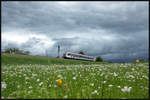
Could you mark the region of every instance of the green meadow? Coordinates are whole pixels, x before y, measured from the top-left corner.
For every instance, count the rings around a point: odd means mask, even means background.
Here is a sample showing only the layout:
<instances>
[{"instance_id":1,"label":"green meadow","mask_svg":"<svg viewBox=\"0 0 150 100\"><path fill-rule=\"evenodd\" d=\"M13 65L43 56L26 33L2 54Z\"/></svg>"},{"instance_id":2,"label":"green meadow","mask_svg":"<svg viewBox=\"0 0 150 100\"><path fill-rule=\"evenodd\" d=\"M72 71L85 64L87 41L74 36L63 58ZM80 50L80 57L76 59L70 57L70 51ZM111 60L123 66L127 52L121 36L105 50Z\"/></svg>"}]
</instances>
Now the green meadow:
<instances>
[{"instance_id":1,"label":"green meadow","mask_svg":"<svg viewBox=\"0 0 150 100\"><path fill-rule=\"evenodd\" d=\"M51 58L32 56L24 56L16 55L2 54L1 58L1 98L10 99L31 99L36 98L40 99L57 98L73 98L77 99L88 98L95 99L93 98L103 99L107 98L108 99L114 98L119 99L126 99L135 98L148 99L149 95L149 62L129 63L116 63L98 62L94 62L74 60ZM58 79L62 80L62 84L58 84Z\"/></svg>"}]
</instances>

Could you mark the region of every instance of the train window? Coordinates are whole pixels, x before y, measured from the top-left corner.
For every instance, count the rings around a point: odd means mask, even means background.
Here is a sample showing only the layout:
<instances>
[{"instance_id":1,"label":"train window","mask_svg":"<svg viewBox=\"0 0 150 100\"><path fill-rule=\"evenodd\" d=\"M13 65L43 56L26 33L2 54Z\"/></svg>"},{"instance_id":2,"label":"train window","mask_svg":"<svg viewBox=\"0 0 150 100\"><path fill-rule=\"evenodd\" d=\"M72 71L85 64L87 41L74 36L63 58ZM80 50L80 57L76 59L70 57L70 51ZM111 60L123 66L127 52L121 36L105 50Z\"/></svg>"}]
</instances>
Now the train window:
<instances>
[{"instance_id":1,"label":"train window","mask_svg":"<svg viewBox=\"0 0 150 100\"><path fill-rule=\"evenodd\" d=\"M71 54L68 54L69 57Z\"/></svg>"},{"instance_id":2,"label":"train window","mask_svg":"<svg viewBox=\"0 0 150 100\"><path fill-rule=\"evenodd\" d=\"M83 55L82 58L85 58Z\"/></svg>"},{"instance_id":3,"label":"train window","mask_svg":"<svg viewBox=\"0 0 150 100\"><path fill-rule=\"evenodd\" d=\"M85 56L82 57L87 58Z\"/></svg>"},{"instance_id":4,"label":"train window","mask_svg":"<svg viewBox=\"0 0 150 100\"><path fill-rule=\"evenodd\" d=\"M73 53L72 56L75 56Z\"/></svg>"},{"instance_id":5,"label":"train window","mask_svg":"<svg viewBox=\"0 0 150 100\"><path fill-rule=\"evenodd\" d=\"M79 57L79 55L76 55L76 57Z\"/></svg>"}]
</instances>

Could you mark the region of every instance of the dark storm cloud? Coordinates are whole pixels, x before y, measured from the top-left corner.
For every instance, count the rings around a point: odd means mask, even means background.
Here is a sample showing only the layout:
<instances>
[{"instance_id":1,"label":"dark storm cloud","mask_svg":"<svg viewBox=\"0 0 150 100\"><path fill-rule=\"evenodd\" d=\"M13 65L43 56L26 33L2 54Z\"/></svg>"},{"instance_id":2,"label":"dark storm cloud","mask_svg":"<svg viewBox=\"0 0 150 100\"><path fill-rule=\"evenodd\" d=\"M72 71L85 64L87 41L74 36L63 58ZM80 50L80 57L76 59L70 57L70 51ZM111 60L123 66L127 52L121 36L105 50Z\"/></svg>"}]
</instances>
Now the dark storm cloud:
<instances>
[{"instance_id":1,"label":"dark storm cloud","mask_svg":"<svg viewBox=\"0 0 150 100\"><path fill-rule=\"evenodd\" d=\"M30 30L41 32L45 32L50 35L50 32L63 32L67 30L70 31L78 31L90 29L96 28L95 29L103 28L111 31L115 31L117 33L124 32L127 34L132 32L133 33L140 30L148 29L148 4L132 3L122 4L123 7L114 8L114 10L105 8L106 9L101 9L101 7L100 3L95 3L87 4L86 2L86 7L84 7L85 5L84 3L78 4L74 7L70 7L71 9L64 7L64 9L61 9L60 5L59 5L55 3L49 2L49 4L44 3L30 2L32 3L27 2L7 3L3 2L2 7L3 12L2 13L2 18L3 18L2 22L5 26L14 27L26 28ZM106 4L102 4L105 5L113 5L110 3ZM93 7L97 4L99 8ZM118 4L118 6L122 6L120 5ZM112 8L114 7L109 7Z\"/></svg>"},{"instance_id":2,"label":"dark storm cloud","mask_svg":"<svg viewBox=\"0 0 150 100\"><path fill-rule=\"evenodd\" d=\"M57 46L61 44L61 56L65 51L70 50L76 52L83 50L87 54L92 56L96 56L100 55L106 59L132 58L137 57L148 57L148 44L149 46L148 39L148 25L149 27L148 20L148 2L75 2L71 3L63 2L65 3L57 2L2 2L2 34L7 34L5 33L10 32L17 31L21 33L19 30L24 30L24 34L28 35L34 33L38 35L43 35L48 38L54 42L54 44L50 46L46 46L42 47L47 42L39 42L44 40L44 38L36 38L34 37L30 38L25 42L18 46L23 49L27 49L35 52L33 54L38 54L40 53L44 55L46 49L48 50L49 56L55 57L57 54ZM3 46L3 48L10 47L10 43L1 46ZM44 49L35 50L38 47ZM31 46L34 45L37 47L34 47ZM4 43L5 40L1 41Z\"/></svg>"}]
</instances>

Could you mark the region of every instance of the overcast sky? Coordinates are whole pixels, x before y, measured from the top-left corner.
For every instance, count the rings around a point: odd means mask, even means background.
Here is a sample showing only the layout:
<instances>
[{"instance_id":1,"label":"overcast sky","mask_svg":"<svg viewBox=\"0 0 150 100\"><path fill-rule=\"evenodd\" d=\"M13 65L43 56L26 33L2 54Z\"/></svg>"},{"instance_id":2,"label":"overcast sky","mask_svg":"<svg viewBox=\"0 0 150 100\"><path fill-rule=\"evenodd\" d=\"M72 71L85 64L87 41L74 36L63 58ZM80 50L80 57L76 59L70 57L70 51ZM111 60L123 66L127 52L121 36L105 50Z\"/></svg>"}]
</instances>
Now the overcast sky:
<instances>
[{"instance_id":1,"label":"overcast sky","mask_svg":"<svg viewBox=\"0 0 150 100\"><path fill-rule=\"evenodd\" d=\"M25 2L18 2L2 1L2 29L1 33L2 39L2 50L12 47L30 51L32 55L45 55L46 50L50 57L57 57L57 48L58 44L60 45L61 55L68 50L75 52L82 50L86 54L92 56L101 56L105 60L116 60L121 59L128 60L126 59L144 58L148 58L149 36L149 18L148 8L149 8L148 2L112 2L66 2L44 2L40 1L32 2L31 1Z\"/></svg>"}]
</instances>

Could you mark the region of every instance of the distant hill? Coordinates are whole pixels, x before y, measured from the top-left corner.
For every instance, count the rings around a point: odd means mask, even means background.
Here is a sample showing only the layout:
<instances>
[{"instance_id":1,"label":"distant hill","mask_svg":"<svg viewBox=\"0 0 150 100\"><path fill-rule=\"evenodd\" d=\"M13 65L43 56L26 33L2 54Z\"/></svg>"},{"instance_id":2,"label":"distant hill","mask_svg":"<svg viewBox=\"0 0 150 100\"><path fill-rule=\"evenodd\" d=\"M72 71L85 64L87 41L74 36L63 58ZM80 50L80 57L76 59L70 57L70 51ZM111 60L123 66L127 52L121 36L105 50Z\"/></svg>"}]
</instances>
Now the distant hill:
<instances>
[{"instance_id":1,"label":"distant hill","mask_svg":"<svg viewBox=\"0 0 150 100\"><path fill-rule=\"evenodd\" d=\"M10 54L2 53L1 60L2 65L11 64L19 65L20 64L37 64L46 65L57 64L61 64L65 65L72 64L76 65L77 64L103 64L108 62L98 62L86 61L76 60L64 59L60 58L62 59L56 58L51 58L38 56L34 56L20 55Z\"/></svg>"},{"instance_id":2,"label":"distant hill","mask_svg":"<svg viewBox=\"0 0 150 100\"><path fill-rule=\"evenodd\" d=\"M109 59L108 62L117 63L128 63L135 62L135 58L133 59ZM144 59L144 62L148 62L149 61Z\"/></svg>"}]
</instances>

